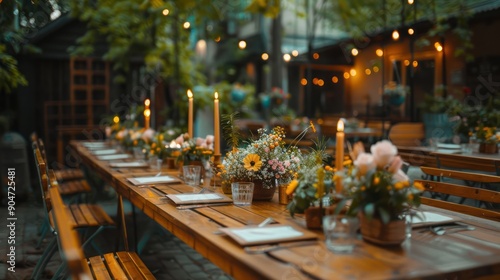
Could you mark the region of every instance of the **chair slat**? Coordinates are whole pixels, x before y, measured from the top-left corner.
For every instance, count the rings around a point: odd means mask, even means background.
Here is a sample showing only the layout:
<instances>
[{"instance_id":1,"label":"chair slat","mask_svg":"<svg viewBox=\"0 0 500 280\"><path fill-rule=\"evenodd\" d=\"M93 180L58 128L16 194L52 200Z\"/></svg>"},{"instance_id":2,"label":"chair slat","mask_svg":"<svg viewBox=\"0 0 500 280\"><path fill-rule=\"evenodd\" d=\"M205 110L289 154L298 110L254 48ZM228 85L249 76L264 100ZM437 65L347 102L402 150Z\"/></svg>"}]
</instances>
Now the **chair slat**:
<instances>
[{"instance_id":1,"label":"chair slat","mask_svg":"<svg viewBox=\"0 0 500 280\"><path fill-rule=\"evenodd\" d=\"M123 270L119 263L115 258L115 257L114 253L108 253L103 256L109 269L110 274L112 275L113 279L128 279L127 276Z\"/></svg>"},{"instance_id":2,"label":"chair slat","mask_svg":"<svg viewBox=\"0 0 500 280\"><path fill-rule=\"evenodd\" d=\"M98 205L87 204L87 206L92 213L93 217L100 223L98 224L107 225L112 225L115 223L114 222L109 215L105 212L103 208L98 206Z\"/></svg>"},{"instance_id":3,"label":"chair slat","mask_svg":"<svg viewBox=\"0 0 500 280\"><path fill-rule=\"evenodd\" d=\"M127 252L117 252L116 255L118 260L123 268L123 269L127 275L130 279L145 279L142 274L139 270L135 263L132 259Z\"/></svg>"},{"instance_id":4,"label":"chair slat","mask_svg":"<svg viewBox=\"0 0 500 280\"><path fill-rule=\"evenodd\" d=\"M139 270L145 279L152 280L150 279L155 279L154 275L152 274L140 258L135 252L128 252L129 255L135 264L139 269Z\"/></svg>"},{"instance_id":5,"label":"chair slat","mask_svg":"<svg viewBox=\"0 0 500 280\"><path fill-rule=\"evenodd\" d=\"M93 212L91 208L89 208L89 205L85 204L78 204L78 207L86 221L88 225L102 225L94 216Z\"/></svg>"},{"instance_id":6,"label":"chair slat","mask_svg":"<svg viewBox=\"0 0 500 280\"><path fill-rule=\"evenodd\" d=\"M100 256L89 257L90 267L94 276L94 279L101 280L109 280L113 279L109 273L107 268Z\"/></svg>"}]
</instances>

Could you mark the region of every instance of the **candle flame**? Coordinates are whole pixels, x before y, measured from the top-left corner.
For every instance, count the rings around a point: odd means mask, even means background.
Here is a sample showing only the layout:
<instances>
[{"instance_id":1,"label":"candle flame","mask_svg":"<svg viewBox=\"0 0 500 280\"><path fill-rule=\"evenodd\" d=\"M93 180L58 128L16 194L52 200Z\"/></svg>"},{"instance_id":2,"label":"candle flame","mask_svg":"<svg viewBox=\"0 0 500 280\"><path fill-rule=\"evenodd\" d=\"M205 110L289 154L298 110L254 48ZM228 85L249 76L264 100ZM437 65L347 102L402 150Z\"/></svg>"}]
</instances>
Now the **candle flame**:
<instances>
[{"instance_id":1,"label":"candle flame","mask_svg":"<svg viewBox=\"0 0 500 280\"><path fill-rule=\"evenodd\" d=\"M189 89L188 88L187 95L189 99L193 98L193 94L191 90Z\"/></svg>"},{"instance_id":2,"label":"candle flame","mask_svg":"<svg viewBox=\"0 0 500 280\"><path fill-rule=\"evenodd\" d=\"M341 118L338 122L337 127L337 131L342 132L344 131L344 123L342 119Z\"/></svg>"},{"instance_id":3,"label":"candle flame","mask_svg":"<svg viewBox=\"0 0 500 280\"><path fill-rule=\"evenodd\" d=\"M215 100L219 99L218 98L218 92L215 92L214 95Z\"/></svg>"},{"instance_id":4,"label":"candle flame","mask_svg":"<svg viewBox=\"0 0 500 280\"><path fill-rule=\"evenodd\" d=\"M146 107L149 106L150 106L150 99L145 99L144 103Z\"/></svg>"},{"instance_id":5,"label":"candle flame","mask_svg":"<svg viewBox=\"0 0 500 280\"><path fill-rule=\"evenodd\" d=\"M144 116L146 117L150 117L151 113L150 109L145 109L144 112Z\"/></svg>"}]
</instances>

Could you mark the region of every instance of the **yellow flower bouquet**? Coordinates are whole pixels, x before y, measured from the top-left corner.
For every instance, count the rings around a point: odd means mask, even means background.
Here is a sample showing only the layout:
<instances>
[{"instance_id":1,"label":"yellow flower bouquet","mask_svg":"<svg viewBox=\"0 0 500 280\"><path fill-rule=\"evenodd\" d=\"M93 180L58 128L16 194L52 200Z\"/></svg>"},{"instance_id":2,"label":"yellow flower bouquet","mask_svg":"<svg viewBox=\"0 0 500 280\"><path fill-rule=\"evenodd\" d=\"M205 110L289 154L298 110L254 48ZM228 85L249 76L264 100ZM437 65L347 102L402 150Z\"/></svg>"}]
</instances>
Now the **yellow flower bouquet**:
<instances>
[{"instance_id":1,"label":"yellow flower bouquet","mask_svg":"<svg viewBox=\"0 0 500 280\"><path fill-rule=\"evenodd\" d=\"M260 129L258 139L249 141L244 147L235 147L227 153L221 166L219 166L219 174L223 181L229 182L234 181L252 181L261 180L263 183L263 187L268 189L279 184L284 184L289 182L294 176L299 167L301 160L301 154L299 150L296 146L286 146L284 141L285 135L284 129L280 127L275 127L268 134L265 129Z\"/></svg>"}]
</instances>

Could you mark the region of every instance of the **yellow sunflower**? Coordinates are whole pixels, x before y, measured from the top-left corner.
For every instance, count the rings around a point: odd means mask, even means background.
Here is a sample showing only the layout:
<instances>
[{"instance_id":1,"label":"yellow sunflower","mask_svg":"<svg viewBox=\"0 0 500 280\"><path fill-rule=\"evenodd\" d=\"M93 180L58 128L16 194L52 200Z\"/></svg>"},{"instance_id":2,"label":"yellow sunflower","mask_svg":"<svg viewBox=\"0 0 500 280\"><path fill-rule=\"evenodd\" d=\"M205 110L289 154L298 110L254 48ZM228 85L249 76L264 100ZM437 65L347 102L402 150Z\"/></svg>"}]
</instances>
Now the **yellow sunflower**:
<instances>
[{"instance_id":1,"label":"yellow sunflower","mask_svg":"<svg viewBox=\"0 0 500 280\"><path fill-rule=\"evenodd\" d=\"M243 160L244 165L245 169L246 169L250 171L257 171L261 168L262 164L262 161L260 160L260 156L256 154L248 154Z\"/></svg>"}]
</instances>

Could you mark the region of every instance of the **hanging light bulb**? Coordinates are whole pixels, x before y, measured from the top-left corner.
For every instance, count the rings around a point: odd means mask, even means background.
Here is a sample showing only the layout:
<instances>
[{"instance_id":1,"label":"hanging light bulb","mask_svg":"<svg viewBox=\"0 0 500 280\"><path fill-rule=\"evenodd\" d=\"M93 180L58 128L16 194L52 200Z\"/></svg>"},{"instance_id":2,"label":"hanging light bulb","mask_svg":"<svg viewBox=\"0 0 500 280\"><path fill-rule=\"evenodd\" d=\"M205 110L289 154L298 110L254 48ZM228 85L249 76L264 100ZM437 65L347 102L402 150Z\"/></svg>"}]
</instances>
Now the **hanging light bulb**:
<instances>
[{"instance_id":1,"label":"hanging light bulb","mask_svg":"<svg viewBox=\"0 0 500 280\"><path fill-rule=\"evenodd\" d=\"M408 34L411 35L415 34L414 33L414 29L410 28L408 30Z\"/></svg>"},{"instance_id":2,"label":"hanging light bulb","mask_svg":"<svg viewBox=\"0 0 500 280\"><path fill-rule=\"evenodd\" d=\"M358 49L354 48L351 50L351 54L354 56L357 56L359 52Z\"/></svg>"},{"instance_id":3,"label":"hanging light bulb","mask_svg":"<svg viewBox=\"0 0 500 280\"><path fill-rule=\"evenodd\" d=\"M383 55L383 50L379 48L379 49L376 50L376 54L378 57L382 57Z\"/></svg>"},{"instance_id":4,"label":"hanging light bulb","mask_svg":"<svg viewBox=\"0 0 500 280\"><path fill-rule=\"evenodd\" d=\"M291 52L292 56L297 57L299 54L298 50L294 50Z\"/></svg>"},{"instance_id":5,"label":"hanging light bulb","mask_svg":"<svg viewBox=\"0 0 500 280\"><path fill-rule=\"evenodd\" d=\"M414 3L414 0L408 0L408 4L411 5Z\"/></svg>"},{"instance_id":6,"label":"hanging light bulb","mask_svg":"<svg viewBox=\"0 0 500 280\"><path fill-rule=\"evenodd\" d=\"M398 40L400 35L399 36L399 32L396 30L394 30L392 34L392 37L394 40Z\"/></svg>"}]
</instances>

